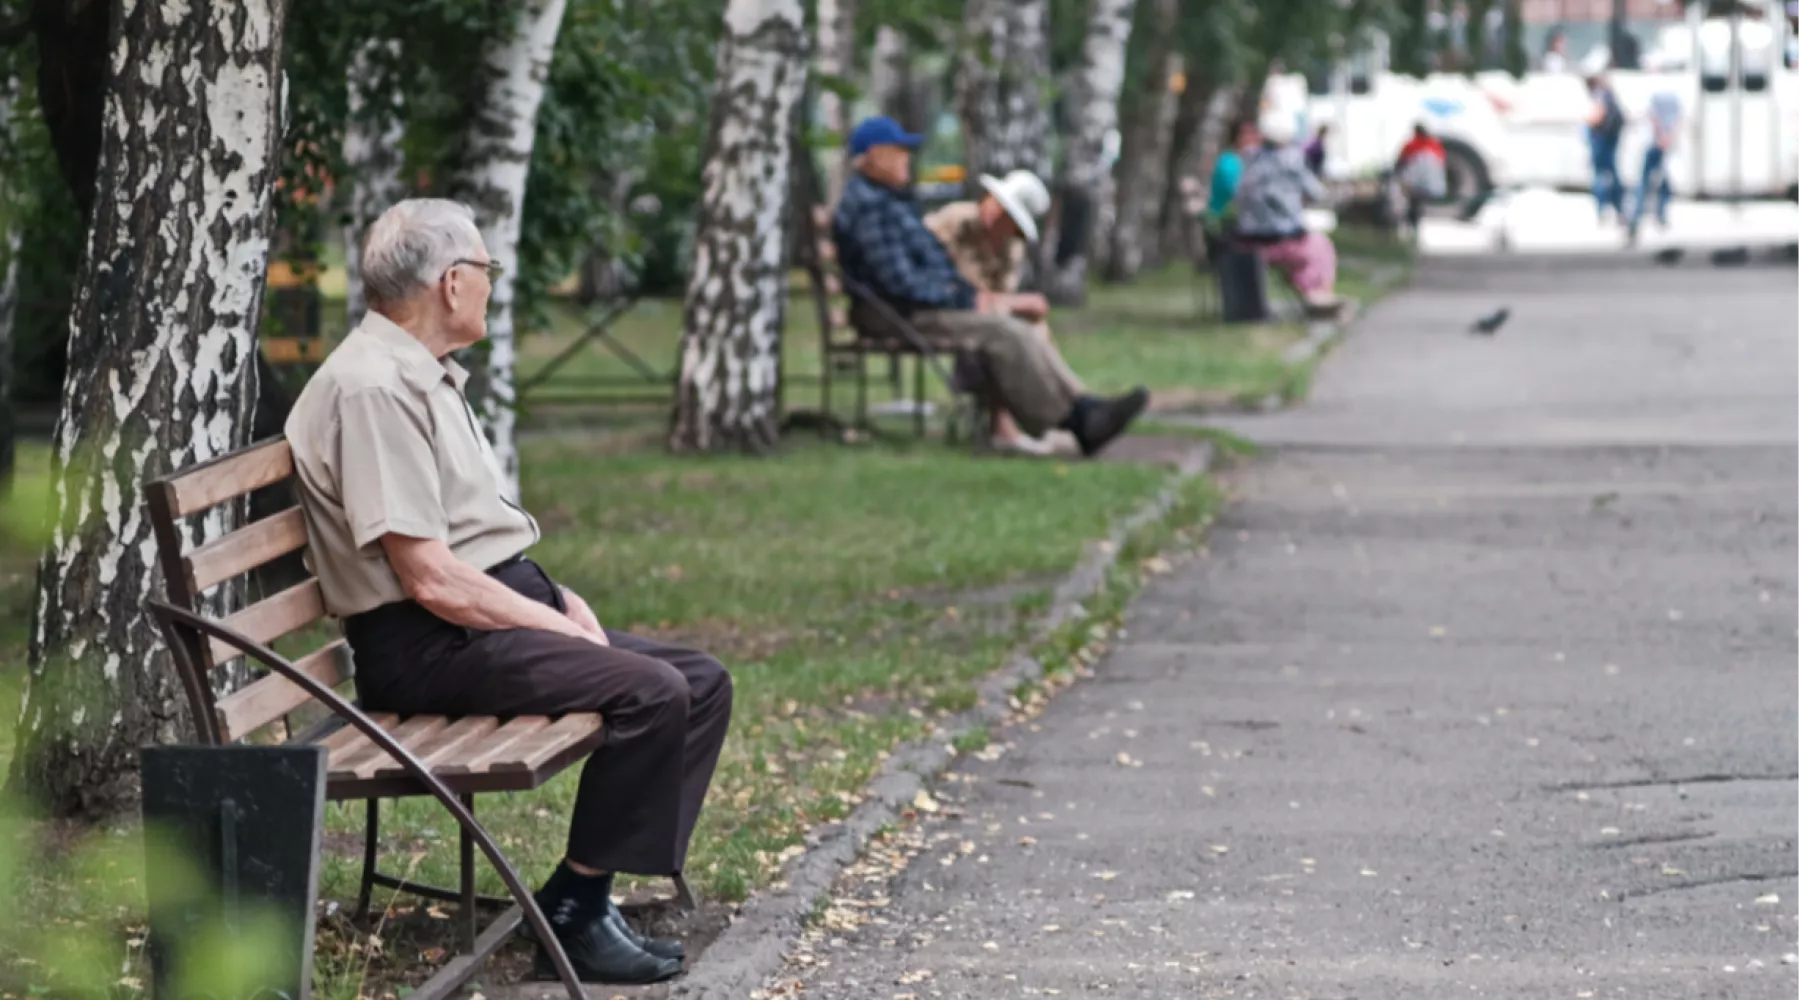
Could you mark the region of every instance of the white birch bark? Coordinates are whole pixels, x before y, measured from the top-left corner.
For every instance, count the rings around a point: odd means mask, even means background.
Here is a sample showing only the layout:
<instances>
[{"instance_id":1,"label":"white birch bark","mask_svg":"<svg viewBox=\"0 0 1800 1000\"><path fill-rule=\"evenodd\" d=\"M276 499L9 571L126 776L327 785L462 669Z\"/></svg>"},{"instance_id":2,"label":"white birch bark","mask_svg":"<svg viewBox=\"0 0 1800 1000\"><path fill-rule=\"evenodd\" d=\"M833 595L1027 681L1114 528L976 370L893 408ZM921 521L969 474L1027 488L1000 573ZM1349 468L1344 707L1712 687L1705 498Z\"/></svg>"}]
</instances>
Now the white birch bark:
<instances>
[{"instance_id":1,"label":"white birch bark","mask_svg":"<svg viewBox=\"0 0 1800 1000\"><path fill-rule=\"evenodd\" d=\"M849 82L854 70L854 36L855 0L817 0L817 24L816 67L819 75ZM835 138L827 153L826 204L835 205L846 179L847 162L842 150L850 126L847 102L835 92L820 87L819 94L820 126Z\"/></svg>"},{"instance_id":2,"label":"white birch bark","mask_svg":"<svg viewBox=\"0 0 1800 1000\"><path fill-rule=\"evenodd\" d=\"M566 4L565 0L524 0L519 4L513 31L493 37L483 52L484 92L469 121L464 137L462 165L453 188L474 209L487 252L505 270L494 283L489 312L487 354L471 383L473 402L481 416L500 467L502 486L516 502L519 495L519 461L515 438L514 370L516 351L513 305L523 207L537 117Z\"/></svg>"},{"instance_id":3,"label":"white birch bark","mask_svg":"<svg viewBox=\"0 0 1800 1000\"><path fill-rule=\"evenodd\" d=\"M670 446L675 451L764 450L779 438L780 336L785 298L784 237L789 210L796 105L804 92L808 40L800 0L729 0L720 50L692 272L688 287Z\"/></svg>"},{"instance_id":4,"label":"white birch bark","mask_svg":"<svg viewBox=\"0 0 1800 1000\"><path fill-rule=\"evenodd\" d=\"M1069 192L1095 206L1109 169L1106 152L1107 136L1119 126L1118 106L1125 76L1127 52L1136 0L1092 0L1083 50L1083 61L1077 84L1078 107L1076 129L1067 153L1066 174ZM1085 247L1060 267L1047 285L1058 304L1077 304L1083 301L1089 252Z\"/></svg>"},{"instance_id":5,"label":"white birch bark","mask_svg":"<svg viewBox=\"0 0 1800 1000\"><path fill-rule=\"evenodd\" d=\"M905 124L906 90L910 76L909 69L910 52L906 36L893 27L883 26L877 29L870 71L871 95L879 114L890 115Z\"/></svg>"},{"instance_id":6,"label":"white birch bark","mask_svg":"<svg viewBox=\"0 0 1800 1000\"><path fill-rule=\"evenodd\" d=\"M1131 121L1125 128L1117 171L1116 196L1104 271L1108 280L1123 281L1134 278L1144 262L1147 204L1160 204L1161 181L1166 171L1167 148L1166 133L1171 129L1176 96L1169 93L1169 79L1180 67L1180 56L1172 50L1171 37L1178 9L1177 0L1156 0L1154 21L1157 31L1146 60L1145 77L1136 86L1143 88Z\"/></svg>"},{"instance_id":7,"label":"white birch bark","mask_svg":"<svg viewBox=\"0 0 1800 1000\"><path fill-rule=\"evenodd\" d=\"M365 42L352 58L347 89L349 119L345 134L343 153L349 172L350 187L343 233L346 267L346 331L361 321L367 307L360 275L362 240L367 228L384 210L403 198L405 190L401 175L404 132L403 99L397 79L401 49L397 39L376 39Z\"/></svg>"},{"instance_id":8,"label":"white birch bark","mask_svg":"<svg viewBox=\"0 0 1800 1000\"><path fill-rule=\"evenodd\" d=\"M268 259L270 211L280 156L281 54L285 0L189 0L186 4L119 0L92 218L71 312L68 372L53 444L56 479L50 541L41 565L15 780L57 814L102 814L128 803L137 747L178 738L186 707L142 604L158 588L155 545L139 491L144 480L247 444L255 395L255 335ZM183 525L189 547L229 529L236 505L223 505Z\"/></svg>"},{"instance_id":9,"label":"white birch bark","mask_svg":"<svg viewBox=\"0 0 1800 1000\"><path fill-rule=\"evenodd\" d=\"M1046 0L970 0L966 10L965 29L969 40L960 56L956 86L972 192L979 174L999 176L1018 168L1033 170L1041 179L1051 176L1048 149L1049 117L1045 88L1049 73L1048 42L1048 5Z\"/></svg>"}]
</instances>

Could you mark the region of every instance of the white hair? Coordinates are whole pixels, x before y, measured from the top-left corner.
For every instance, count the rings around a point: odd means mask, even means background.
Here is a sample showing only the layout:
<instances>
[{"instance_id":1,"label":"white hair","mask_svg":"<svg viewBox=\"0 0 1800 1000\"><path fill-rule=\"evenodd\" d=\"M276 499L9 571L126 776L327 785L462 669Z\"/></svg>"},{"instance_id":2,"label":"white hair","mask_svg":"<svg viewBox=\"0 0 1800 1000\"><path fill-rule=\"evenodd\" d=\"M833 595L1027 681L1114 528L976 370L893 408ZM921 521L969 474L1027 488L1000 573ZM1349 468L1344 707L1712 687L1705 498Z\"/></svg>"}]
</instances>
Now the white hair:
<instances>
[{"instance_id":1,"label":"white hair","mask_svg":"<svg viewBox=\"0 0 1800 1000\"><path fill-rule=\"evenodd\" d=\"M454 200L425 198L403 200L390 207L368 228L361 255L361 276L366 297L373 304L396 303L436 284L444 272L459 258L483 256L483 244L471 208Z\"/></svg>"}]
</instances>

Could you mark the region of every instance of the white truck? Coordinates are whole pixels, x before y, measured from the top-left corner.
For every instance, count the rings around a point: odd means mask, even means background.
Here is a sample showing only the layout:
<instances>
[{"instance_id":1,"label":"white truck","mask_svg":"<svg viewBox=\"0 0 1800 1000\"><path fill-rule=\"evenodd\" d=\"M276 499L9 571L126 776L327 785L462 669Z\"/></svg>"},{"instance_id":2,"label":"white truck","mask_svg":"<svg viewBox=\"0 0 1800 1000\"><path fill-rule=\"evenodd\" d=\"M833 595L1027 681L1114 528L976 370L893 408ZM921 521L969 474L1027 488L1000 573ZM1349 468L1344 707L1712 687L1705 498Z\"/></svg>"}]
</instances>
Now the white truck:
<instances>
[{"instance_id":1,"label":"white truck","mask_svg":"<svg viewBox=\"0 0 1800 1000\"><path fill-rule=\"evenodd\" d=\"M1297 114L1305 135L1326 124L1327 175L1345 179L1374 177L1390 166L1415 123L1424 122L1446 145L1450 197L1461 202L1497 188L1535 187L1586 190L1592 177L1585 127L1591 99L1579 73L1532 72L1518 79L1501 72L1414 78L1387 72L1386 39L1377 36L1361 52L1335 66L1327 79L1286 76L1270 82L1270 108ZM1671 89L1684 108L1684 134L1668 165L1675 194L1692 198L1767 199L1794 197L1800 185L1800 73L1787 63L1787 21L1777 2L1763 19L1700 17L1698 5L1687 22L1666 27L1645 55L1647 69L1610 71L1606 74L1629 121L1619 149L1619 166L1627 183L1634 183L1651 131L1644 114L1654 93Z\"/></svg>"}]
</instances>

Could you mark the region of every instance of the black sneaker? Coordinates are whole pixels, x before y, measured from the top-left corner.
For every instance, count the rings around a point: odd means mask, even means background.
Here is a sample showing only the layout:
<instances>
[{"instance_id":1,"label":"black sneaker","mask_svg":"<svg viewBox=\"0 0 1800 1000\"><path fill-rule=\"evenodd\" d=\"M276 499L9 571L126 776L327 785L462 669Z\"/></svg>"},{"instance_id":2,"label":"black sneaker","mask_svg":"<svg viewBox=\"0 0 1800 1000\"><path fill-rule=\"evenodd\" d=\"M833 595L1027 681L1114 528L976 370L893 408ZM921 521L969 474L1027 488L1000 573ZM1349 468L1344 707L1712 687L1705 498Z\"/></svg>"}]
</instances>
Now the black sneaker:
<instances>
[{"instance_id":1,"label":"black sneaker","mask_svg":"<svg viewBox=\"0 0 1800 1000\"><path fill-rule=\"evenodd\" d=\"M629 940L613 922L603 917L553 925L555 936L563 948L578 978L582 983L622 985L655 983L672 977L682 971L680 960L652 955ZM556 980L558 975L554 964L545 948L540 943L534 962L534 975L539 980Z\"/></svg>"},{"instance_id":2,"label":"black sneaker","mask_svg":"<svg viewBox=\"0 0 1800 1000\"><path fill-rule=\"evenodd\" d=\"M1084 409L1072 430L1084 456L1092 456L1100 452L1141 414L1149 400L1149 391L1140 385L1125 395L1108 400L1095 402Z\"/></svg>"}]
</instances>

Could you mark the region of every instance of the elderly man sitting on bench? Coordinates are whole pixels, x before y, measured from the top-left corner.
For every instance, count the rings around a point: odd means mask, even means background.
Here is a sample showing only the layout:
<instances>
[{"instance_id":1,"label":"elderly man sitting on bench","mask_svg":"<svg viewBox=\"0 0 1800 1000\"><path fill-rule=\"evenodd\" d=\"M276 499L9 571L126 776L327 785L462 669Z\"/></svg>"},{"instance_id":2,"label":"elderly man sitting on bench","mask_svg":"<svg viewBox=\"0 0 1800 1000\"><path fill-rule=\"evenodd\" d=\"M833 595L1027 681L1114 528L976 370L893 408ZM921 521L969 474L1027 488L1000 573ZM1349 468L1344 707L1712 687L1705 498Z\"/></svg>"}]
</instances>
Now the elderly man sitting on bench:
<instances>
[{"instance_id":1,"label":"elderly man sitting on bench","mask_svg":"<svg viewBox=\"0 0 1800 1000\"><path fill-rule=\"evenodd\" d=\"M498 273L466 206L444 200L408 200L386 210L367 233L361 268L371 310L314 374L296 401L286 425L310 542L308 553L328 611L340 618L356 664L358 693L366 709L396 713L513 716L600 712L606 740L585 765L575 799L565 859L536 895L578 975L587 983L643 983L669 978L682 968L680 942L645 939L630 929L611 900L613 872L678 875L726 734L733 700L730 677L709 655L604 628L586 603L525 555L540 538L539 526L502 489L498 463L463 394L468 374L450 355L485 338L491 282ZM555 978L546 955L539 949L537 975Z\"/></svg>"},{"instance_id":2,"label":"elderly man sitting on bench","mask_svg":"<svg viewBox=\"0 0 1800 1000\"><path fill-rule=\"evenodd\" d=\"M1123 396L1104 400L1075 390L1061 373L1067 371L1053 344L1032 329L1044 314L1041 296L979 291L959 273L947 250L924 224L906 187L910 177L910 157L921 141L886 116L863 121L852 133L848 147L857 171L847 184L833 221L833 233L843 273L895 308L924 337L949 341L977 355L991 390L990 408L1012 414L1017 432L1036 438L1057 427L1070 431L1084 455L1095 455L1124 430L1149 402L1142 386ZM852 324L862 333L881 329L880 313L859 300L853 305Z\"/></svg>"}]
</instances>

